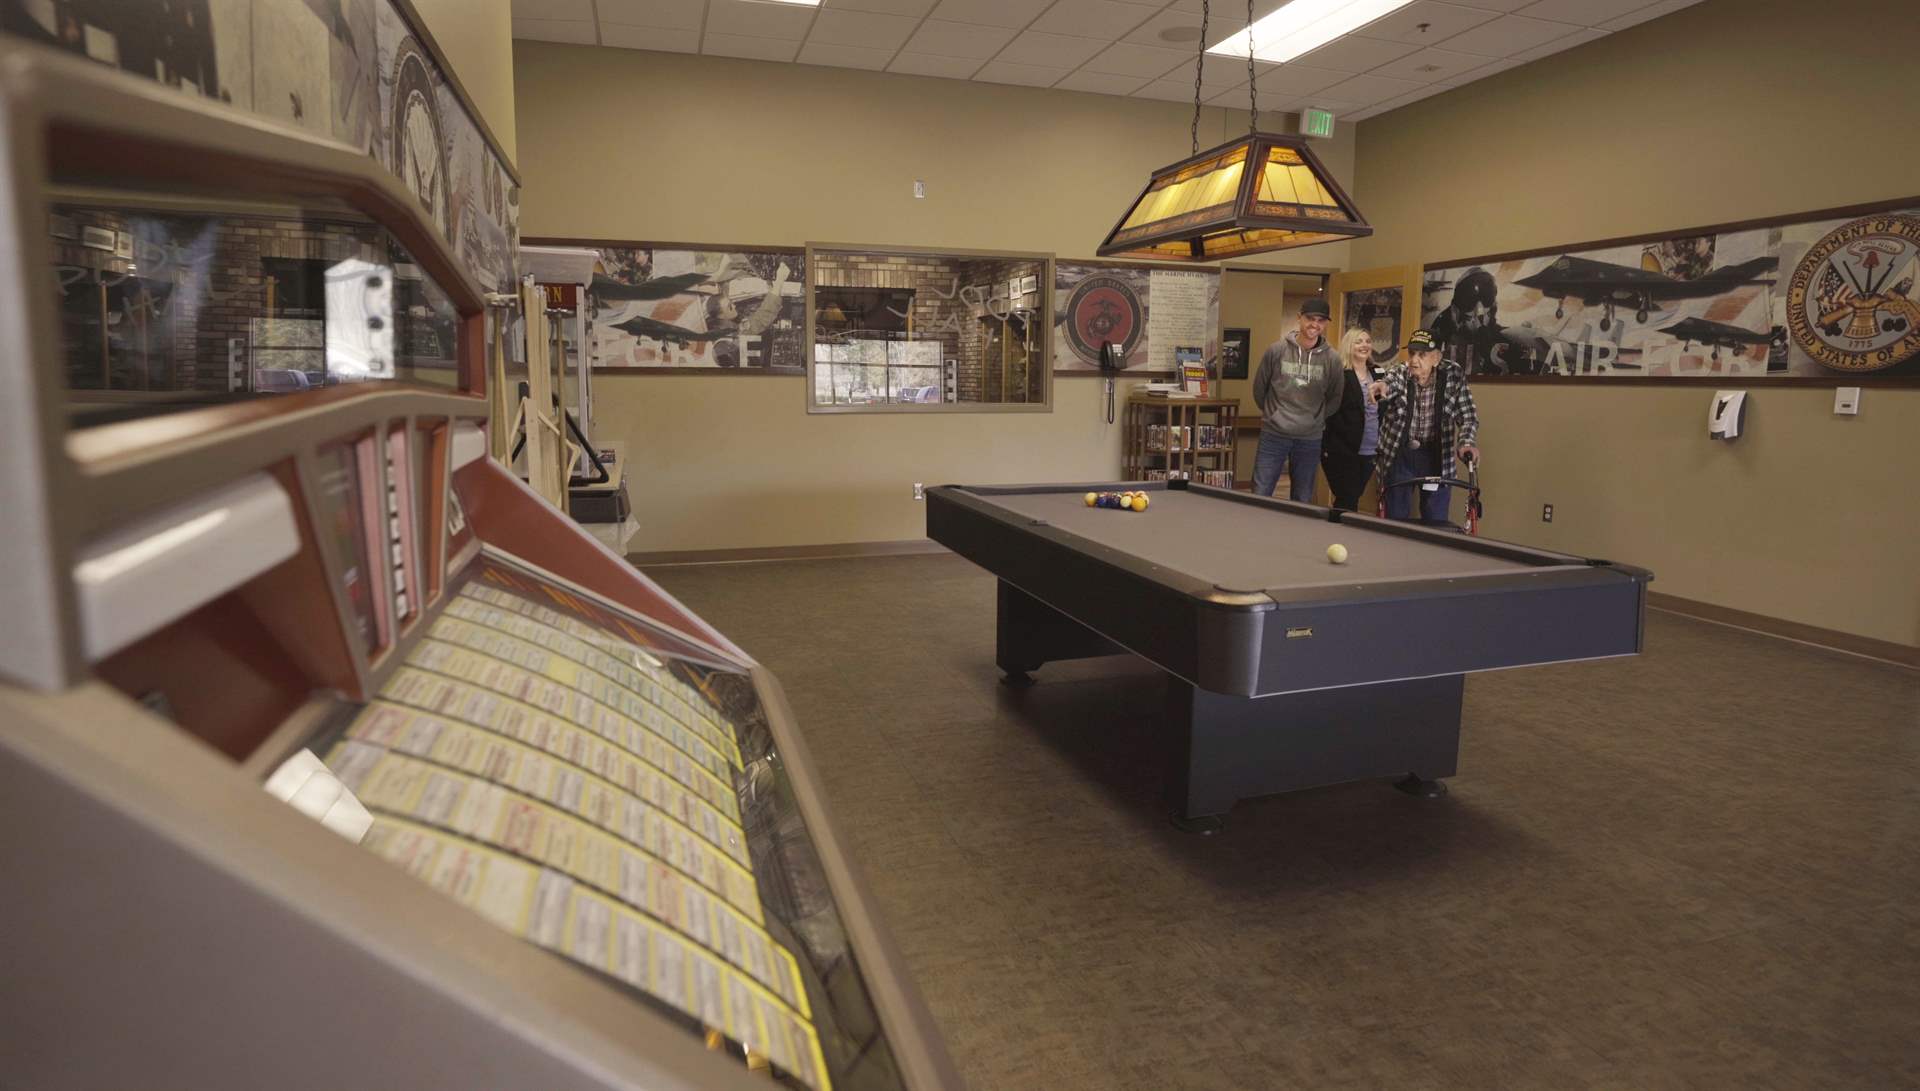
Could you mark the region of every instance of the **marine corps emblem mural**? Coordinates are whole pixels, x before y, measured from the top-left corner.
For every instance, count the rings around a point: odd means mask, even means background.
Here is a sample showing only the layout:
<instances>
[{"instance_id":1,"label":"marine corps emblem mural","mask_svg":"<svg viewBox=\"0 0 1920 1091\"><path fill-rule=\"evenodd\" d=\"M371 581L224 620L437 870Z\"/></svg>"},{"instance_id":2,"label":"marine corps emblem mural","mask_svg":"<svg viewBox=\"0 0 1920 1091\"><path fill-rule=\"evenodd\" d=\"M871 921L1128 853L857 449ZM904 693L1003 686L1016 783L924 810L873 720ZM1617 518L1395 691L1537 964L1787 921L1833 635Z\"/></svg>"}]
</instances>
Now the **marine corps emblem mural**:
<instances>
[{"instance_id":1,"label":"marine corps emblem mural","mask_svg":"<svg viewBox=\"0 0 1920 1091\"><path fill-rule=\"evenodd\" d=\"M1098 363L1102 343L1112 342L1120 360L1128 360L1145 329L1142 303L1133 286L1117 276L1095 275L1084 280L1073 290L1066 307L1066 334L1075 354L1087 362Z\"/></svg>"},{"instance_id":2,"label":"marine corps emblem mural","mask_svg":"<svg viewBox=\"0 0 1920 1091\"><path fill-rule=\"evenodd\" d=\"M1915 298L1916 279L1920 274L1920 216L1891 213L1855 219L1833 230L1813 244L1796 267L1788 286L1786 311L1789 329L1798 348L1825 366L1842 371L1873 372L1894 367L1920 353L1920 305Z\"/></svg>"}]
</instances>

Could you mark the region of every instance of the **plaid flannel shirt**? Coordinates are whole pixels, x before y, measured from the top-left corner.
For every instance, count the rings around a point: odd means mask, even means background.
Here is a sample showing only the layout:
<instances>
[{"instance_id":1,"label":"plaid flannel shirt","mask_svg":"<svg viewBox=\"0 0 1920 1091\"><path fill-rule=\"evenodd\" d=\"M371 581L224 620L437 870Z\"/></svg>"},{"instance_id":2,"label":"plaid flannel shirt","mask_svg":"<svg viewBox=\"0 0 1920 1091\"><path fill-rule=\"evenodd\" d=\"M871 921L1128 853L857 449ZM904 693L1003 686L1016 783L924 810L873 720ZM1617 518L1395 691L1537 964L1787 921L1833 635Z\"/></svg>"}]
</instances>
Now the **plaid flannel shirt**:
<instances>
[{"instance_id":1,"label":"plaid flannel shirt","mask_svg":"<svg viewBox=\"0 0 1920 1091\"><path fill-rule=\"evenodd\" d=\"M1440 476L1455 477L1457 452L1461 446L1476 444L1478 423L1476 407L1463 369L1455 362L1443 360L1435 369L1435 409L1439 434ZM1416 383L1408 367L1403 364L1386 371L1379 379L1388 386L1388 399L1381 403L1379 411L1379 443L1376 456L1376 473L1385 481L1397 456L1410 440L1415 409Z\"/></svg>"}]
</instances>

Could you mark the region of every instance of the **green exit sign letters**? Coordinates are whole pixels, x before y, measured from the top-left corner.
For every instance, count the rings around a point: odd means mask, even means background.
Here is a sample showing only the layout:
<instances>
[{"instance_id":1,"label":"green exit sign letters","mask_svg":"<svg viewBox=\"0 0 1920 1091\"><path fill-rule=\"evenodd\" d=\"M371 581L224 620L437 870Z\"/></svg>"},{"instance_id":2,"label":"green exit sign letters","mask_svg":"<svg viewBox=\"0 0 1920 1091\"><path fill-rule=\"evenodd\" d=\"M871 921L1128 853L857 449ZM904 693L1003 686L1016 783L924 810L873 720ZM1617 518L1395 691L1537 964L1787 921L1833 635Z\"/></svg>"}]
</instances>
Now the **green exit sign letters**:
<instances>
[{"instance_id":1,"label":"green exit sign letters","mask_svg":"<svg viewBox=\"0 0 1920 1091\"><path fill-rule=\"evenodd\" d=\"M1299 129L1301 134L1310 137L1330 138L1333 134L1335 118L1331 111L1307 106L1300 112Z\"/></svg>"}]
</instances>

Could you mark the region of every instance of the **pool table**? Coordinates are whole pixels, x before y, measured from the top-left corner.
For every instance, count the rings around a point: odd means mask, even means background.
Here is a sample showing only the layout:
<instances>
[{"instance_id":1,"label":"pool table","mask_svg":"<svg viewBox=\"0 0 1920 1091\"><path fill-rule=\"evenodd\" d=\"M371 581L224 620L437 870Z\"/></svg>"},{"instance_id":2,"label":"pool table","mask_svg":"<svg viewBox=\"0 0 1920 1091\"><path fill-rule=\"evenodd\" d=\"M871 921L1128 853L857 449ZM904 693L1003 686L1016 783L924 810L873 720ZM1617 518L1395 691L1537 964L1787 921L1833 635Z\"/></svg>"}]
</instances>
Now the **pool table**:
<instances>
[{"instance_id":1,"label":"pool table","mask_svg":"<svg viewBox=\"0 0 1920 1091\"><path fill-rule=\"evenodd\" d=\"M1046 662L1132 652L1167 674L1166 725L1173 754L1167 780L1176 823L1209 831L1238 799L1360 779L1398 777L1403 790L1433 797L1456 770L1465 673L1491 669L1635 654L1642 646L1647 570L1300 503L1175 481L982 487L940 486L927 490L927 536L998 576L997 662L1011 684L1024 684ZM1088 507L1085 493L1143 489L1150 499L1145 512ZM1338 542L1350 551L1346 564L1331 563L1327 547Z\"/></svg>"}]
</instances>

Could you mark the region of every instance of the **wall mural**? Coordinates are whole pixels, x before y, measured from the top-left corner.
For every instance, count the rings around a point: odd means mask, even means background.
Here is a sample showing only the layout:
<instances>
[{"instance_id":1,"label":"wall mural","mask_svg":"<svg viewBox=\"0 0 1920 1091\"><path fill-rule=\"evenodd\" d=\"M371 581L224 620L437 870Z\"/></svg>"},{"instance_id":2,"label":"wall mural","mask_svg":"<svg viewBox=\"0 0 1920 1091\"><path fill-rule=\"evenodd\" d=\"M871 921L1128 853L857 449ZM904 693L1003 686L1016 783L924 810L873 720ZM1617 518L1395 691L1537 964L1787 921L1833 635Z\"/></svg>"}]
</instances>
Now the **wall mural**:
<instances>
[{"instance_id":1,"label":"wall mural","mask_svg":"<svg viewBox=\"0 0 1920 1091\"><path fill-rule=\"evenodd\" d=\"M805 252L800 250L740 250L598 246L602 256L590 288L594 306L594 345L592 363L594 367L672 367L804 370Z\"/></svg>"},{"instance_id":2,"label":"wall mural","mask_svg":"<svg viewBox=\"0 0 1920 1091\"><path fill-rule=\"evenodd\" d=\"M1167 269L1135 264L1080 261L1056 261L1054 291L1054 365L1056 372L1099 370L1101 345L1111 343L1123 370L1173 372L1181 360L1197 357L1211 369L1218 368L1220 349L1220 274L1218 270Z\"/></svg>"},{"instance_id":3,"label":"wall mural","mask_svg":"<svg viewBox=\"0 0 1920 1091\"><path fill-rule=\"evenodd\" d=\"M402 13L388 0L70 0L62 3L0 0L0 30L23 39L66 50L196 96L205 97L367 150L423 201L437 226L484 288L503 291L512 287L517 246L518 192L502 162Z\"/></svg>"},{"instance_id":4,"label":"wall mural","mask_svg":"<svg viewBox=\"0 0 1920 1091\"><path fill-rule=\"evenodd\" d=\"M1822 216L1729 231L1692 233L1615 246L1428 267L1424 277L1423 319L1447 347L1446 354L1479 375L1690 377L1805 377L1844 380L1875 376L1920 376L1920 207L1847 216Z\"/></svg>"}]
</instances>

